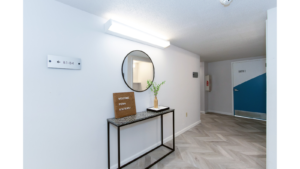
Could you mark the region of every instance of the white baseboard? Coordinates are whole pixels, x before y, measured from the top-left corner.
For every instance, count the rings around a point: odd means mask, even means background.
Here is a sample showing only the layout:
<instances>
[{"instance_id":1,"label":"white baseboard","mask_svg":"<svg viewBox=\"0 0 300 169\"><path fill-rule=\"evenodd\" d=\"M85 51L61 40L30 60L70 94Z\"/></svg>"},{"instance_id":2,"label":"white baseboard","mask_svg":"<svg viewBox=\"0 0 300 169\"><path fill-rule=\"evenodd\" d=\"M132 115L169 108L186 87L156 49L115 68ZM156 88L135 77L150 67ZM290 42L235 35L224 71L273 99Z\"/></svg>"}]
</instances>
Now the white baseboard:
<instances>
[{"instance_id":1,"label":"white baseboard","mask_svg":"<svg viewBox=\"0 0 300 169\"><path fill-rule=\"evenodd\" d=\"M217 113L220 114L233 116L233 113L229 112L225 112L212 110L208 110L207 112Z\"/></svg>"},{"instance_id":2,"label":"white baseboard","mask_svg":"<svg viewBox=\"0 0 300 169\"><path fill-rule=\"evenodd\" d=\"M175 137L179 136L180 135L190 129L194 127L199 124L200 124L201 120L200 120L196 122L181 130L175 133ZM164 143L168 142L168 141L172 140L173 136L172 138L172 135L164 139ZM160 143L159 141L158 146Z\"/></svg>"},{"instance_id":3,"label":"white baseboard","mask_svg":"<svg viewBox=\"0 0 300 169\"><path fill-rule=\"evenodd\" d=\"M121 165L125 164L130 161L136 158L137 157L138 157L154 148L160 145L162 143L160 142L157 143L141 151L126 159L122 161L121 160ZM179 131L175 133L175 137L179 136L180 135L190 129L201 123L201 120L200 120L196 122ZM163 140L164 144L165 143L169 141L172 140L173 136L172 135L168 137ZM117 164L115 164L111 166L110 169L116 169L118 167Z\"/></svg>"},{"instance_id":4,"label":"white baseboard","mask_svg":"<svg viewBox=\"0 0 300 169\"><path fill-rule=\"evenodd\" d=\"M205 114L207 112L203 111L201 111L199 112Z\"/></svg>"}]
</instances>

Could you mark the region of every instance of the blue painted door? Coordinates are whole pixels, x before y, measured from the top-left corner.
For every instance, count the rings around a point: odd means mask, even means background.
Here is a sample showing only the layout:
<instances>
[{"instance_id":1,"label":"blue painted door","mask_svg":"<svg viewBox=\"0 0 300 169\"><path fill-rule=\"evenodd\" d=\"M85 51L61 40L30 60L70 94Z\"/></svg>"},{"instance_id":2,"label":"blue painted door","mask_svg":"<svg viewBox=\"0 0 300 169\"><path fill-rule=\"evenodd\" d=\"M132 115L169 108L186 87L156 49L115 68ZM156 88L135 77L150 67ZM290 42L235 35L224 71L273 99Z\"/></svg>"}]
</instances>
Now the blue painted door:
<instances>
[{"instance_id":1,"label":"blue painted door","mask_svg":"<svg viewBox=\"0 0 300 169\"><path fill-rule=\"evenodd\" d=\"M233 83L234 113L235 115L261 119L266 120L266 69L265 65L266 61L265 59L257 59L255 60L244 61L238 62L234 62L232 67L233 71Z\"/></svg>"}]
</instances>

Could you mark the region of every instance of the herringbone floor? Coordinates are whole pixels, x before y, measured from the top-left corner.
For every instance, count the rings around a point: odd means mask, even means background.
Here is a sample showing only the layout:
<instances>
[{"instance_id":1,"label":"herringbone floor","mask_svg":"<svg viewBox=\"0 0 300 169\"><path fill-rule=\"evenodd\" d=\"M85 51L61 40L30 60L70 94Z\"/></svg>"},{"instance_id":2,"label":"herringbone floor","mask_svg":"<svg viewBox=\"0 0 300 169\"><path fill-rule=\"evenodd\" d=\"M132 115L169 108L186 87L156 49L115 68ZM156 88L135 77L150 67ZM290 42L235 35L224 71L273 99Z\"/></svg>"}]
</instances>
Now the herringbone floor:
<instances>
[{"instance_id":1,"label":"herringbone floor","mask_svg":"<svg viewBox=\"0 0 300 169\"><path fill-rule=\"evenodd\" d=\"M176 148L175 152L171 154L152 167L152 169L262 169L266 168L266 122L216 114L210 113L208 114L201 114L201 124L198 125L182 134L176 138ZM144 168L157 159L164 155L169 150L165 148L160 148L126 167L126 169L137 169ZM170 141L165 145L172 146L172 142Z\"/></svg>"}]
</instances>

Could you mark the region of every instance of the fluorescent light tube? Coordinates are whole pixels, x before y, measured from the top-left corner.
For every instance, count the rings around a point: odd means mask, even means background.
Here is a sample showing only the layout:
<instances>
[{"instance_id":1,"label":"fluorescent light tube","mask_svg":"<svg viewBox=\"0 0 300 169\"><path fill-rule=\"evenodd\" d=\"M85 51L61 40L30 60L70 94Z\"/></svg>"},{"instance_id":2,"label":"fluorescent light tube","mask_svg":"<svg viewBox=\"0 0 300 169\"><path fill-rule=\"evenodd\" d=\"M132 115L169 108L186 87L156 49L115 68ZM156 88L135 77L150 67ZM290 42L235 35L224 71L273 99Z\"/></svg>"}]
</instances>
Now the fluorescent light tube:
<instances>
[{"instance_id":1,"label":"fluorescent light tube","mask_svg":"<svg viewBox=\"0 0 300 169\"><path fill-rule=\"evenodd\" d=\"M123 24L113 20L109 20L105 25L105 27L106 33L107 33L124 38L138 42L146 44L153 46L164 48L170 46L170 42L156 37L147 33L141 31Z\"/></svg>"}]
</instances>

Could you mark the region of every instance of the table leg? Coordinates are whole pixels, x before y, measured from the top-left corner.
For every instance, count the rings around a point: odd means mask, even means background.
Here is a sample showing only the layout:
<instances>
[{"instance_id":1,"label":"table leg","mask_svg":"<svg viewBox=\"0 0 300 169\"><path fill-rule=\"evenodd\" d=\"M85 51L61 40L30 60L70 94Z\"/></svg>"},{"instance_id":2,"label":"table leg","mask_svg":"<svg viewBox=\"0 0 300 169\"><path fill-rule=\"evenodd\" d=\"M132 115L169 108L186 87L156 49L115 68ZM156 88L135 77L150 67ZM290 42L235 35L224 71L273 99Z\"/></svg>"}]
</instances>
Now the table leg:
<instances>
[{"instance_id":1,"label":"table leg","mask_svg":"<svg viewBox=\"0 0 300 169\"><path fill-rule=\"evenodd\" d=\"M110 126L108 121L107 124L107 136L108 140L107 138L108 150L108 169L110 169Z\"/></svg>"},{"instance_id":2,"label":"table leg","mask_svg":"<svg viewBox=\"0 0 300 169\"><path fill-rule=\"evenodd\" d=\"M161 115L161 145L163 145L163 115Z\"/></svg>"},{"instance_id":3,"label":"table leg","mask_svg":"<svg viewBox=\"0 0 300 169\"><path fill-rule=\"evenodd\" d=\"M118 169L121 169L120 165L121 167L120 158L120 127L118 127Z\"/></svg>"},{"instance_id":4,"label":"table leg","mask_svg":"<svg viewBox=\"0 0 300 169\"><path fill-rule=\"evenodd\" d=\"M175 109L173 112L173 149L175 152Z\"/></svg>"}]
</instances>

